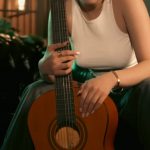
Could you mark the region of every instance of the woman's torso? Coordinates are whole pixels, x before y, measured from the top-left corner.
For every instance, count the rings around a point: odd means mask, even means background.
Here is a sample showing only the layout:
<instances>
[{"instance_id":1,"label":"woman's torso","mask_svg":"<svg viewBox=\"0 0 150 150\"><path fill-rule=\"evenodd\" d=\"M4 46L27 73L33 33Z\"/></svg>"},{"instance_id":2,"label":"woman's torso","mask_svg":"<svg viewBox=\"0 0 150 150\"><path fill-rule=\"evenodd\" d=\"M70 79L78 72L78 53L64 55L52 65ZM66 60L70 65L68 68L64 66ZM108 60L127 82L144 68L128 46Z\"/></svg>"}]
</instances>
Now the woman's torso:
<instances>
[{"instance_id":1,"label":"woman's torso","mask_svg":"<svg viewBox=\"0 0 150 150\"><path fill-rule=\"evenodd\" d=\"M129 36L127 33L127 31L121 12L118 7L119 7L115 0L104 0L103 8L99 16L93 19L89 20L85 17L76 1L72 0L73 1L67 2L67 12L69 12L67 16L69 31L70 31L74 46L74 49L78 49L81 53L78 57L76 61L76 63L80 66L87 68L100 69L104 70L105 69L117 69L130 67L136 64L137 62L133 48L132 48Z\"/></svg>"}]
</instances>

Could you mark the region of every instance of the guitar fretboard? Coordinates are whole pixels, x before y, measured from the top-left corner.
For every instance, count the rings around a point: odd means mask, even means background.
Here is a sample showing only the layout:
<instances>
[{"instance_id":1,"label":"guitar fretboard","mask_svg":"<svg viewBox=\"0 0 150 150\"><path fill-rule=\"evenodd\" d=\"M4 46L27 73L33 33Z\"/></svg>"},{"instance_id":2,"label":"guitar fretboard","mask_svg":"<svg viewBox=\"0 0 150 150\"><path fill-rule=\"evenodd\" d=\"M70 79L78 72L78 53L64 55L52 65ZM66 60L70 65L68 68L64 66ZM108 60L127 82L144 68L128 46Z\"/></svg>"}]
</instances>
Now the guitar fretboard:
<instances>
[{"instance_id":1,"label":"guitar fretboard","mask_svg":"<svg viewBox=\"0 0 150 150\"><path fill-rule=\"evenodd\" d=\"M58 124L61 124L62 126L62 122L65 125L69 125L74 124L75 120L74 103L74 99L72 85L72 76L70 73L69 75L61 76L57 76L56 79L55 87L56 89L56 97L57 101L56 104ZM69 40L68 31L66 24L65 4L64 0L51 0L51 5L52 23L52 33L53 43L58 43L62 42L67 41ZM59 49L59 51L61 50L62 51L66 49L70 49L70 45L68 44L67 46L61 49Z\"/></svg>"}]
</instances>

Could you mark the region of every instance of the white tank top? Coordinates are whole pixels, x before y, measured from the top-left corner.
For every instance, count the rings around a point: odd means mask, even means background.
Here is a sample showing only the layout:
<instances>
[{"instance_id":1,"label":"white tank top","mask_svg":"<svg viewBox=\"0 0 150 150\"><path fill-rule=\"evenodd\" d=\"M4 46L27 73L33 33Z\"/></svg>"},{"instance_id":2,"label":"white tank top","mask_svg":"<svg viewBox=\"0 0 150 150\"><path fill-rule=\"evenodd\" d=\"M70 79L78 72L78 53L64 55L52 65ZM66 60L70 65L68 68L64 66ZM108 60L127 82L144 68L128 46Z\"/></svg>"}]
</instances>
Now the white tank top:
<instances>
[{"instance_id":1,"label":"white tank top","mask_svg":"<svg viewBox=\"0 0 150 150\"><path fill-rule=\"evenodd\" d=\"M72 34L71 34L73 42L73 46L75 50L79 50L80 54L77 58L76 62L79 66L87 68L98 69L118 69L125 68L133 66L137 64L137 60L129 38L128 34L125 33L121 31L116 23L114 16L114 14L111 0L104 0L103 8L101 14L95 19L91 20L87 20L84 16L79 6L76 1L77 0L72 0L72 14L73 12Z\"/></svg>"}]
</instances>

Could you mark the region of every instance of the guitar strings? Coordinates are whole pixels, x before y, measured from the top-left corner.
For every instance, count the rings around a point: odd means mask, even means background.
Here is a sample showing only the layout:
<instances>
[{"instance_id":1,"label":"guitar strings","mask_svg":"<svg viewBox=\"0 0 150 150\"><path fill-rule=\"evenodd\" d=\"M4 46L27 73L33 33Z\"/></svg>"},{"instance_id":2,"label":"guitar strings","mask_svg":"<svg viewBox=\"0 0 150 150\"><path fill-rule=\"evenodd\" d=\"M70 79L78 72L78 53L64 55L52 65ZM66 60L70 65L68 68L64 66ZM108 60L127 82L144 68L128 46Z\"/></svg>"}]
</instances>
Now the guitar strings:
<instances>
[{"instance_id":1,"label":"guitar strings","mask_svg":"<svg viewBox=\"0 0 150 150\"><path fill-rule=\"evenodd\" d=\"M65 84L66 82L65 91L65 95L67 96L65 96L67 103L67 110L68 108L67 113L68 113L67 116L68 125L71 127L74 125L71 125L72 121L71 120L71 113L72 109L71 104L71 100L70 93L71 95L70 87L71 89L69 82L69 77L71 76L68 75L66 76L64 76ZM69 140L71 138L72 141L72 136L70 135L74 135L73 134L71 129L71 132L69 132L70 128L67 128L67 131L69 135L68 134L69 138L68 136L69 139L67 139L68 141L68 145L70 149L71 147L71 143L69 143L71 141ZM66 22L65 16L66 17L65 11L62 11L62 13L63 17L61 18L64 18L65 24ZM66 26L63 26L64 30L63 28L63 31L68 32L66 30ZM64 39L65 37L65 41L66 40L68 36L67 37L67 33L66 32ZM64 9L64 3L60 6L63 7L62 10ZM69 49L68 46L67 48Z\"/></svg>"},{"instance_id":2,"label":"guitar strings","mask_svg":"<svg viewBox=\"0 0 150 150\"><path fill-rule=\"evenodd\" d=\"M62 82L66 83L65 88L64 95L65 93L65 99L63 99L67 101L67 107L64 109L69 109L64 112L66 112L69 114L66 114L67 118L66 120L67 120L69 124L67 124L71 127L73 127L73 121L71 119L72 113L73 115L72 110L71 104L72 100L71 93L72 93L71 89L71 85L70 81L73 81L71 80L70 79L71 76L70 75L64 76L63 75L63 79L64 81ZM61 27L64 28L61 30L65 32L64 36L65 35L64 39L67 40L68 36L65 24L64 24L65 25ZM73 131L72 129L70 133L69 130L71 128L67 128L67 132L68 132L70 137L67 137L72 139ZM66 23L66 19L65 19L66 17L65 11L62 11L63 18L62 16L62 18L64 22L65 23ZM63 1L60 6L61 8L61 10L65 10L64 1ZM69 141L68 141L69 145L68 145L70 149L71 147L69 146L73 146L71 144L73 143L69 143ZM62 38L61 41L63 38L62 36ZM70 139L66 139L68 140ZM68 48L69 50L69 47Z\"/></svg>"},{"instance_id":3,"label":"guitar strings","mask_svg":"<svg viewBox=\"0 0 150 150\"><path fill-rule=\"evenodd\" d=\"M60 78L60 84L58 85L64 85L62 86L62 90L63 100L62 98L63 102L63 104L65 111L66 123L67 125L67 120L68 120L66 116L67 116L67 110L68 112L67 107L68 109L67 105L68 104L64 101L67 100L67 98L65 94L66 92L65 83L65 79L64 81L65 76L62 76L62 79L60 76L59 80ZM63 19L64 16L60 16L64 14L60 14L64 12L62 11L61 13L62 7L64 2L62 1L58 2L60 3L59 7L59 11L60 10L58 15L60 18L61 19L62 19L60 23L59 21L59 29L60 33L61 33L59 37L60 37L59 42L65 42L62 40L66 37L62 37L65 35L62 35L61 31L63 31L63 27L64 27L62 23L63 23L64 20ZM64 130L60 130L62 131L62 135L63 139L61 140L66 141L65 144L68 144L68 139L66 135L65 137L65 131ZM64 48L60 49L63 50L63 49ZM61 82L62 80L63 84Z\"/></svg>"},{"instance_id":4,"label":"guitar strings","mask_svg":"<svg viewBox=\"0 0 150 150\"><path fill-rule=\"evenodd\" d=\"M62 94L61 92L62 98L61 100L63 100L63 106L65 107L64 110L65 108L66 125L68 124L68 118L70 123L70 120L68 116L69 113L67 114L68 111L67 108L69 109L66 102L65 103L65 99L68 103L68 100L66 94L65 80L65 76L62 76L62 80L61 79L61 78L60 76L59 80L60 78L59 83L58 85L62 85L63 89L61 89L62 91L61 90ZM62 137L61 141L64 141L65 139L66 143L64 144L67 144L66 146L68 146L68 144L67 140L68 141L67 135L65 136L64 130L61 130L61 132L62 132L60 137ZM64 26L60 23L62 22L58 22L59 30L60 31L64 30L63 27ZM65 2L62 1L58 3L60 3L60 5L58 5L59 9L58 10L65 9L61 7L63 7L63 3ZM59 39L60 37L59 42L64 42L63 39L64 38L66 37L62 37L62 35L61 33L59 37L58 35ZM61 17L59 16L63 17L60 15L65 15L63 14L59 14L64 12L62 11L63 12L58 11L58 15L57 18L58 16ZM67 132L67 128L63 128L66 129L66 133ZM61 83L61 81L62 81L64 83ZM59 18L62 19L63 19L63 18ZM63 21L65 20L60 20ZM56 10L58 9L54 9Z\"/></svg>"},{"instance_id":5,"label":"guitar strings","mask_svg":"<svg viewBox=\"0 0 150 150\"><path fill-rule=\"evenodd\" d=\"M72 79L72 75L70 74L66 77L68 77L68 81L69 93L68 91L69 97L69 101L70 99L69 103L70 107L69 105L70 109L70 118L72 119L70 124L70 128L71 126L73 128L74 126L74 122L75 124L74 119L76 119L72 117L75 117L74 110L74 97L73 92ZM72 138L73 137L73 133L73 129L70 130L72 131L71 134ZM64 14L64 17L66 17L66 14ZM68 50L70 48L68 44ZM66 27L67 31L65 32L68 32L68 30ZM65 35L70 35L68 33ZM62 12L65 13L65 12L66 11ZM73 144L72 142L71 144Z\"/></svg>"},{"instance_id":6,"label":"guitar strings","mask_svg":"<svg viewBox=\"0 0 150 150\"><path fill-rule=\"evenodd\" d=\"M66 123L66 127L68 124L68 120L70 122L69 114L68 101L68 97L66 93L67 93L67 89L66 85L67 87L66 82L67 84L66 80L66 76L63 76L63 82L64 94L63 92L64 96L64 100L63 98L64 102L65 110ZM63 20L65 16L64 15L64 10L65 12L64 8L65 9L64 5L64 1L60 1L62 2L60 5L61 8L59 9L63 11L61 12L62 14L61 18L62 20L61 19L62 23L64 20ZM66 129L65 132L66 130L64 137L65 139L66 137L66 143L65 143L68 148L68 146L69 141L67 140L69 140L67 134L68 136L67 132L68 134L68 128L64 128ZM61 37L61 42L65 42L63 40L65 39L66 41L66 34L62 34L60 35L65 37ZM65 27L63 24L61 27L61 31L65 31ZM64 51L64 48L63 49Z\"/></svg>"},{"instance_id":7,"label":"guitar strings","mask_svg":"<svg viewBox=\"0 0 150 150\"><path fill-rule=\"evenodd\" d=\"M60 105L59 107L60 100L59 100L60 98L58 93L62 91L58 89L60 88L56 86L61 84L59 84L59 79L60 78L56 77L56 83L55 83L56 85L55 89L56 87L56 94L57 100L58 100L56 104L57 104L57 110L56 108L57 112L57 118L58 118L60 114L59 113L60 110L59 109ZM54 1L54 0L52 1L54 2L51 1L52 4L50 5L54 5L52 7L53 11L52 16L53 18L52 19L54 22L55 18L53 17L57 17L58 18L59 15L57 16L57 13L56 14L54 10L57 10L57 7L55 2ZM56 35L58 36L54 35L55 33L58 29L56 29L56 25L53 23L53 31L52 29L53 35L53 42L58 42L58 37L60 36ZM58 132L57 137L56 137L58 141L61 141L63 139L63 135L62 132ZM59 122L58 120L58 124L59 126ZM53 14L54 12L55 14L56 15ZM61 93L60 93L61 95L63 94ZM59 10L58 12L59 14ZM58 28L60 28L59 26ZM59 104L58 102L59 101Z\"/></svg>"},{"instance_id":8,"label":"guitar strings","mask_svg":"<svg viewBox=\"0 0 150 150\"><path fill-rule=\"evenodd\" d=\"M59 104L57 104L59 108L57 109L60 109L57 113L57 115L63 115L63 113L61 114L58 113L62 111L62 107L61 110L60 107L64 106L65 112L66 123L67 127L68 125L73 128L73 120L71 120L71 115L73 115L73 108L71 107L72 105L72 94L71 83L73 82L68 82L73 80L70 78L73 77L69 75L68 75L68 76L56 77L56 84L61 86L60 88L56 86L56 96L59 100ZM59 1L57 4L53 4L53 7L55 10L54 12L57 18L59 18L62 14L63 16L63 17L59 19L65 19L65 11L58 11L60 10L64 10L65 8L64 4L64 0L61 0L63 1ZM60 23L61 22L57 20L59 22L55 22L59 24L55 25L53 25L53 33L54 35L54 31L61 31L61 30L65 32L67 31L65 26ZM58 37L58 35L54 37L53 37L54 42L65 42L62 40L67 40L68 37L65 33L65 37L62 37L61 33ZM66 141L67 136L64 135L64 130L61 130L58 134L58 140L63 141L65 140ZM72 137L73 133L73 130L71 130L71 133L69 131L69 135L71 134ZM74 146L70 144L74 144L72 143L69 144L69 146ZM58 25L58 29L56 29L57 25ZM60 21L65 21L66 20L62 20ZM57 13L55 11L58 10ZM69 129L67 128L66 128L67 130ZM68 86L66 85L69 84ZM65 102L66 99L66 104ZM62 103L63 100L63 105ZM59 6L58 4L59 2ZM64 89L64 93L63 91ZM67 93L68 91L68 95ZM59 94L59 98L58 96ZM61 104L60 102L61 100ZM54 18L53 19L54 21ZM69 50L69 47L68 48ZM68 84L65 84L66 83Z\"/></svg>"}]
</instances>

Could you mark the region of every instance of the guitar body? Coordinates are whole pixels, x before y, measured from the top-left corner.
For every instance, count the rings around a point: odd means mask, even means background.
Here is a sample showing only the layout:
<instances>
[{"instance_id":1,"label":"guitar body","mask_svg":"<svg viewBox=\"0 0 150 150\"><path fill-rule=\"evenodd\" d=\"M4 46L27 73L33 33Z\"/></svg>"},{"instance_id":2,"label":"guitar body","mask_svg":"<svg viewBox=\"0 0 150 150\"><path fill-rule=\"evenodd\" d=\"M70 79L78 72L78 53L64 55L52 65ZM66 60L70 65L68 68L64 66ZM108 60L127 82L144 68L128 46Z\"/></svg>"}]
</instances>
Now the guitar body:
<instances>
[{"instance_id":1,"label":"guitar body","mask_svg":"<svg viewBox=\"0 0 150 150\"><path fill-rule=\"evenodd\" d=\"M74 123L67 124L64 122L58 125L57 121L57 117L56 98L55 89L47 92L40 96L32 105L28 115L28 125L32 140L36 150L93 150L114 150L113 144L118 120L117 111L115 106L112 100L108 97L98 110L96 112L85 118L82 118L81 114L79 111L80 96L77 96L77 91L79 90L76 84L73 88L74 97L75 119Z\"/></svg>"}]
</instances>

